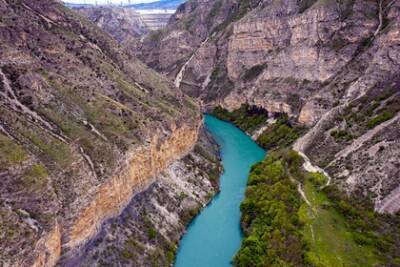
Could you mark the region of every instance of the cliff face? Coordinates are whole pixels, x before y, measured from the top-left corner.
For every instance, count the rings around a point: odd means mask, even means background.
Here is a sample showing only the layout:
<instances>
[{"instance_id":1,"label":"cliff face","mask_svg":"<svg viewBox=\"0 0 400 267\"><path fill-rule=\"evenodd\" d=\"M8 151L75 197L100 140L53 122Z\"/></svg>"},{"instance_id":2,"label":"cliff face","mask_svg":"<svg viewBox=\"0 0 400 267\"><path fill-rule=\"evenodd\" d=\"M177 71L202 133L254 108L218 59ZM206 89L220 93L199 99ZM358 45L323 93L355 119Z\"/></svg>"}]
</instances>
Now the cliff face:
<instances>
[{"instance_id":1,"label":"cliff face","mask_svg":"<svg viewBox=\"0 0 400 267\"><path fill-rule=\"evenodd\" d=\"M246 103L264 108L271 113L287 113L291 119L313 128L296 146L298 150L306 152L313 161L325 168L350 193L372 195L378 211L393 212L398 209L397 191L399 167L394 164L397 158L399 137L397 119L399 108L399 25L399 1L274 1L220 1L209 2L190 1L181 7L170 24L158 37L145 39L136 54L150 66L170 76L183 91L202 100L204 109L210 109L219 104L231 111ZM216 18L209 23L202 18ZM220 22L220 26L215 26L214 21Z\"/></svg>"},{"instance_id":2,"label":"cliff face","mask_svg":"<svg viewBox=\"0 0 400 267\"><path fill-rule=\"evenodd\" d=\"M95 6L91 7L85 7L75 8L75 10L94 23L100 28L115 38L118 42L123 43L127 43L131 42L135 39L148 33L150 29L148 27L143 20L140 14L131 8L116 7L102 6Z\"/></svg>"},{"instance_id":3,"label":"cliff face","mask_svg":"<svg viewBox=\"0 0 400 267\"><path fill-rule=\"evenodd\" d=\"M192 148L197 138L198 127L201 123L197 106L188 98L174 88L172 83L150 70L121 48L118 44L92 24L55 1L2 1L0 5L0 56L0 175L2 182L0 189L0 258L3 265L20 266L53 266L62 254L66 256L74 253L97 233L103 221L121 212L134 194L150 184L161 171Z\"/></svg>"},{"instance_id":4,"label":"cliff face","mask_svg":"<svg viewBox=\"0 0 400 267\"><path fill-rule=\"evenodd\" d=\"M137 149L129 153L126 158L124 163L119 166L120 171L114 176L110 178L98 187L96 194L90 204L81 211L71 228L68 241L64 245L66 249L75 248L87 241L97 233L103 221L108 218L118 215L123 209L135 193L139 192L153 182L156 176L173 162L186 153L191 150L197 139L198 128L185 125L178 129L172 129L171 133L166 140L160 141L159 132L154 135L149 145ZM72 255L78 251L71 251Z\"/></svg>"},{"instance_id":5,"label":"cliff face","mask_svg":"<svg viewBox=\"0 0 400 267\"><path fill-rule=\"evenodd\" d=\"M237 1L224 1L221 6L219 2L210 0L203 0L199 1L188 1L179 6L175 14L171 17L168 25L163 29L157 32L152 33L145 37L141 42L137 43L137 47L133 48L135 54L144 62L159 72L168 74L171 78L176 76L182 66L190 57L201 43L206 44L206 39L224 20L233 10L237 10L239 6ZM208 53L204 53L204 58L211 58L215 55ZM215 6L216 10L210 13L211 8ZM204 79L204 73L198 73Z\"/></svg>"},{"instance_id":6,"label":"cliff face","mask_svg":"<svg viewBox=\"0 0 400 267\"><path fill-rule=\"evenodd\" d=\"M217 154L218 148L206 133L202 130L197 143L192 151L179 160L173 163L156 177L155 181L141 193L135 195L120 216L109 220L103 225L102 229L95 239L84 248L81 253L62 261L63 266L89 266L100 265L117 266L121 265L144 266L168 266L173 262L176 249L180 238L184 232L188 223L211 198L218 188L218 177L221 170Z\"/></svg>"}]
</instances>

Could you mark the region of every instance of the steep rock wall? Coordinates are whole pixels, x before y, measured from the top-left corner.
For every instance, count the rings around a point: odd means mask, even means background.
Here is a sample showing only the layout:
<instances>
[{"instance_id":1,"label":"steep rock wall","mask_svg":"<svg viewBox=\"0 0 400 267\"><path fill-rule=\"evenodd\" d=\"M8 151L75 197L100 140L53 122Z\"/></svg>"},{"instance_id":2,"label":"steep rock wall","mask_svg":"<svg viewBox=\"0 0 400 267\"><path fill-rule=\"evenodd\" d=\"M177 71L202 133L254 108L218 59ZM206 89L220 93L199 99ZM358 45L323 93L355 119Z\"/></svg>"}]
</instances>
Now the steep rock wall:
<instances>
[{"instance_id":1,"label":"steep rock wall","mask_svg":"<svg viewBox=\"0 0 400 267\"><path fill-rule=\"evenodd\" d=\"M66 248L74 248L86 242L97 233L103 221L110 217L118 215L130 200L135 193L139 192L153 182L156 176L173 162L191 150L197 139L199 124L192 126L185 125L179 128L173 129L171 135L164 140L160 142L158 134L154 135L151 142L145 147L140 147L136 151L130 152L126 160L126 164L119 173L112 177L98 188L94 198L79 214L76 221L72 224L70 233L67 234L68 241L65 245Z\"/></svg>"},{"instance_id":2,"label":"steep rock wall","mask_svg":"<svg viewBox=\"0 0 400 267\"><path fill-rule=\"evenodd\" d=\"M218 157L218 147L202 128L199 138L194 148L188 154L173 162L165 169L155 177L154 182L141 192L135 195L119 216L112 218L104 223L98 235L78 253L71 258L62 262L62 266L91 266L101 264L106 264L110 266L126 265L141 266L167 266L172 263L179 240L186 228L187 224L218 190L218 176L221 170Z\"/></svg>"}]
</instances>

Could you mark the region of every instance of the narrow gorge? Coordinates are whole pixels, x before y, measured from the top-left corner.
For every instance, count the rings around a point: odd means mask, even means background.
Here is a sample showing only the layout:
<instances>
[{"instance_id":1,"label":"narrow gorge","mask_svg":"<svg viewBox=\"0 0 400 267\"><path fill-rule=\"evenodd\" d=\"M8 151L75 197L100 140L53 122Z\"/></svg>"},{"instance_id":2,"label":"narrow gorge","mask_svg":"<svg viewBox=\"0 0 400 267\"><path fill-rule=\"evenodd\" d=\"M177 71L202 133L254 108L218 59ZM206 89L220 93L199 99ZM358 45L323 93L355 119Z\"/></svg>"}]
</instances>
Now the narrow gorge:
<instances>
[{"instance_id":1,"label":"narrow gorge","mask_svg":"<svg viewBox=\"0 0 400 267\"><path fill-rule=\"evenodd\" d=\"M55 0L0 0L0 267L17 266L146 266L207 267L234 266L241 267L274 266L400 266L400 0L179 0L164 0L151 3L110 2L106 5L92 1L76 4ZM146 7L176 8L175 13L153 27L135 10Z\"/></svg>"}]
</instances>

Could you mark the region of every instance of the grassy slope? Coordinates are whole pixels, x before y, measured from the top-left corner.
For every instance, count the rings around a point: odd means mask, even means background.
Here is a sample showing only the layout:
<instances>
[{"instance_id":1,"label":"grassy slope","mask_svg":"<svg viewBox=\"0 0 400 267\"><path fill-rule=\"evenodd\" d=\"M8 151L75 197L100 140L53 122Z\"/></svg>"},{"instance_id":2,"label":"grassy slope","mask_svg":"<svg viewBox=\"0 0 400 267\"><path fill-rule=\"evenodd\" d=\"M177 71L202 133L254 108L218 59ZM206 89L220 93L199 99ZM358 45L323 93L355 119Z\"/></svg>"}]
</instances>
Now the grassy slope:
<instances>
[{"instance_id":1,"label":"grassy slope","mask_svg":"<svg viewBox=\"0 0 400 267\"><path fill-rule=\"evenodd\" d=\"M398 266L398 218L375 214L365 200L348 197L333 185L323 188L325 178L322 174L305 172L301 166L303 160L292 150L277 150L269 154L266 159L252 168L249 179L245 199L241 205L242 216L241 220L245 235L241 248L235 257L234 262L235 266L359 266ZM301 183L311 207L301 200L301 196L294 190L295 186L294 182L291 178Z\"/></svg>"},{"instance_id":2,"label":"grassy slope","mask_svg":"<svg viewBox=\"0 0 400 267\"><path fill-rule=\"evenodd\" d=\"M374 247L366 245L360 245L355 242L353 238L353 230L349 228L345 218L332 207L331 201L326 194L320 191L314 183L307 179L304 184L304 191L313 208L312 209L303 202L299 212L300 221L304 224L303 231L304 239L309 245L309 250L306 254L306 260L316 266L374 266L382 261L378 256Z\"/></svg>"}]
</instances>

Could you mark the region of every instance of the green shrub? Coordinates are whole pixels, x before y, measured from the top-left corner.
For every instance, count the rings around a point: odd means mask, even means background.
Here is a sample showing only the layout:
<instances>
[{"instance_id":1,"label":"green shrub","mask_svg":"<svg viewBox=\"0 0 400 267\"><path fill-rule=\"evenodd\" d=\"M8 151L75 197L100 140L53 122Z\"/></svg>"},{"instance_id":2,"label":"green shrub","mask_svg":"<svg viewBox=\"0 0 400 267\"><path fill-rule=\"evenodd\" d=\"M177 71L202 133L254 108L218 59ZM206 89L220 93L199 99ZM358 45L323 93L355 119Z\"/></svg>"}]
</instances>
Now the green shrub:
<instances>
[{"instance_id":1,"label":"green shrub","mask_svg":"<svg viewBox=\"0 0 400 267\"><path fill-rule=\"evenodd\" d=\"M0 134L0 169L3 168L1 167L6 168L14 164L17 164L25 160L26 156L26 152L20 146L16 144L10 139L6 136L2 134Z\"/></svg>"},{"instance_id":2,"label":"green shrub","mask_svg":"<svg viewBox=\"0 0 400 267\"><path fill-rule=\"evenodd\" d=\"M41 189L47 184L48 180L47 178L48 176L46 169L41 165L40 164L36 164L34 165L28 169L22 177L22 181L24 186L25 187L32 191L36 191Z\"/></svg>"},{"instance_id":3,"label":"green shrub","mask_svg":"<svg viewBox=\"0 0 400 267\"><path fill-rule=\"evenodd\" d=\"M242 213L241 222L245 235L240 249L234 257L234 265L243 267L264 266L298 266L302 265L302 247L301 234L298 227L299 223L298 212L301 202L295 184L292 183L285 169L287 161L292 161L294 165L298 165L297 153L293 151L276 151L269 154L262 162L252 166L244 201L240 204Z\"/></svg>"},{"instance_id":4,"label":"green shrub","mask_svg":"<svg viewBox=\"0 0 400 267\"><path fill-rule=\"evenodd\" d=\"M154 239L157 235L157 231L153 228L149 228L148 231L148 235L150 239Z\"/></svg>"},{"instance_id":5,"label":"green shrub","mask_svg":"<svg viewBox=\"0 0 400 267\"><path fill-rule=\"evenodd\" d=\"M334 39L330 44L330 45L332 49L337 51L341 49L347 45L347 41L339 37L339 38Z\"/></svg>"},{"instance_id":6,"label":"green shrub","mask_svg":"<svg viewBox=\"0 0 400 267\"><path fill-rule=\"evenodd\" d=\"M326 177L320 173L308 173L302 167L303 160L298 153L292 150L274 150L263 161L252 166L244 199L240 208L242 213L241 224L245 235L240 248L233 260L234 266L310 266L322 264L330 264L339 256L345 266L377 266L381 264L391 266L399 253L397 248L400 241L400 234L398 230L400 223L399 215L393 216L376 214L373 210L373 205L364 198L348 196L334 185L327 186L320 190L320 186L326 183ZM301 199L300 195L297 191L296 184L292 182L292 178L303 183L304 191L313 208L309 208ZM333 250L329 250L329 241L332 241ZM311 235L310 227L314 229ZM345 254L335 255L336 252ZM331 237L337 237L334 241Z\"/></svg>"},{"instance_id":7,"label":"green shrub","mask_svg":"<svg viewBox=\"0 0 400 267\"><path fill-rule=\"evenodd\" d=\"M283 116L282 118L278 119L278 121L272 125L267 128L257 139L257 143L266 149L281 148L287 147L292 144L295 140L301 136L305 129L299 126L292 126L289 122L287 116Z\"/></svg>"},{"instance_id":8,"label":"green shrub","mask_svg":"<svg viewBox=\"0 0 400 267\"><path fill-rule=\"evenodd\" d=\"M264 110L255 106L251 106L247 104L243 104L240 108L230 112L223 108L218 106L210 113L220 119L226 121L231 122L237 126L244 131L251 133L261 125L267 121L268 115L267 111Z\"/></svg>"},{"instance_id":9,"label":"green shrub","mask_svg":"<svg viewBox=\"0 0 400 267\"><path fill-rule=\"evenodd\" d=\"M332 130L330 133L331 136L335 138L336 141L341 141L343 140L348 141L353 139L354 138L353 135L346 130Z\"/></svg>"},{"instance_id":10,"label":"green shrub","mask_svg":"<svg viewBox=\"0 0 400 267\"><path fill-rule=\"evenodd\" d=\"M386 121L394 117L395 114L389 111L383 111L383 112L373 118L367 122L367 126L370 130L371 129L385 121Z\"/></svg>"}]
</instances>

